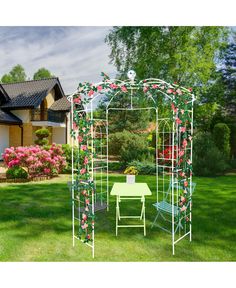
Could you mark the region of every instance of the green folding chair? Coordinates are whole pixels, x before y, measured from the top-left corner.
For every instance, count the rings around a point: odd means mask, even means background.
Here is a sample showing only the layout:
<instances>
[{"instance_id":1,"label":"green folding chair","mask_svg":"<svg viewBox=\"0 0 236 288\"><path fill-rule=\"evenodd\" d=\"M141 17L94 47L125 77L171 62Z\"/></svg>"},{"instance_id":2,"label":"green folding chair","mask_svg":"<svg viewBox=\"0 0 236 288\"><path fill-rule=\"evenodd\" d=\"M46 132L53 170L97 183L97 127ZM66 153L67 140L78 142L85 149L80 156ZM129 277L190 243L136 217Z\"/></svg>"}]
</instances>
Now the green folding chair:
<instances>
[{"instance_id":1,"label":"green folding chair","mask_svg":"<svg viewBox=\"0 0 236 288\"><path fill-rule=\"evenodd\" d=\"M156 208L157 214L152 224L151 229L155 226L169 233L173 233L172 232L164 227L157 223L159 217L160 217L165 221L172 223L173 222L166 217L171 216L172 216L172 205L167 197L171 198L172 184L171 182L168 189L164 194L164 196L162 201L154 203L153 206ZM181 221L180 211L180 207L176 205L173 205L174 217L174 222L176 226L175 233L176 233L178 229L183 229L183 227ZM182 189L178 183L176 183L172 186L177 189ZM192 186L192 195L194 191L196 186L196 183L192 183L191 188ZM188 203L187 207L188 209L188 205L191 203Z\"/></svg>"}]
</instances>

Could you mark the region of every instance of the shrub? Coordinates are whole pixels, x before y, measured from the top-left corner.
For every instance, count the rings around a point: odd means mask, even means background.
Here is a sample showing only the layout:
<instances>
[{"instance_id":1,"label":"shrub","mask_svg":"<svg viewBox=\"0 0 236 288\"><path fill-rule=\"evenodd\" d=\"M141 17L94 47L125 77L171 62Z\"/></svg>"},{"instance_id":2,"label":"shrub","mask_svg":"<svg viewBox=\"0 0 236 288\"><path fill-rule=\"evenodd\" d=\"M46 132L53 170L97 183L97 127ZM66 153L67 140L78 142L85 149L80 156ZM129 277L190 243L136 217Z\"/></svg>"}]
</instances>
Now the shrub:
<instances>
[{"instance_id":1,"label":"shrub","mask_svg":"<svg viewBox=\"0 0 236 288\"><path fill-rule=\"evenodd\" d=\"M108 163L109 171L120 171L124 169L126 165L124 163L118 162L110 162Z\"/></svg>"},{"instance_id":2,"label":"shrub","mask_svg":"<svg viewBox=\"0 0 236 288\"><path fill-rule=\"evenodd\" d=\"M215 143L211 134L209 133L204 133L202 132L197 135L194 139L193 148L193 171L195 175L202 176L214 176L218 174L222 174L228 167L228 166L224 158L225 158L223 153L218 149Z\"/></svg>"},{"instance_id":3,"label":"shrub","mask_svg":"<svg viewBox=\"0 0 236 288\"><path fill-rule=\"evenodd\" d=\"M40 128L42 129L39 129L35 131L35 135L40 139L46 138L50 136L50 134L49 130L45 128Z\"/></svg>"},{"instance_id":4,"label":"shrub","mask_svg":"<svg viewBox=\"0 0 236 288\"><path fill-rule=\"evenodd\" d=\"M234 123L229 123L228 125L230 129L231 133L230 141L231 151L231 155L232 159L236 159L236 124Z\"/></svg>"},{"instance_id":5,"label":"shrub","mask_svg":"<svg viewBox=\"0 0 236 288\"><path fill-rule=\"evenodd\" d=\"M151 175L156 173L156 167L155 163L147 162L133 161L129 163L130 166L134 166L138 171L139 174L147 175Z\"/></svg>"},{"instance_id":6,"label":"shrub","mask_svg":"<svg viewBox=\"0 0 236 288\"><path fill-rule=\"evenodd\" d=\"M109 152L111 155L115 155L119 156L120 161L126 163L127 163L133 160L138 160L140 161L145 158L148 157L149 153L147 149L147 145L146 140L143 136L140 136L130 132L124 130L123 132L118 132L110 135L109 140Z\"/></svg>"},{"instance_id":7,"label":"shrub","mask_svg":"<svg viewBox=\"0 0 236 288\"><path fill-rule=\"evenodd\" d=\"M26 179L28 178L28 174L26 170L21 167L17 166L12 166L14 167L10 168L6 171L6 178L9 179Z\"/></svg>"},{"instance_id":8,"label":"shrub","mask_svg":"<svg viewBox=\"0 0 236 288\"><path fill-rule=\"evenodd\" d=\"M40 146L20 147L15 147L7 148L3 154L3 158L5 165L9 168L15 167L17 166L22 168L26 168L30 177L36 176L47 175L51 176L60 173L65 166L66 166L66 162L64 157L62 156L63 152L61 145L52 144L49 149L50 150L46 150Z\"/></svg>"},{"instance_id":9,"label":"shrub","mask_svg":"<svg viewBox=\"0 0 236 288\"><path fill-rule=\"evenodd\" d=\"M230 130L226 123L219 123L215 125L213 129L213 133L214 141L219 150L222 151L226 158L227 159L229 159L230 153Z\"/></svg>"},{"instance_id":10,"label":"shrub","mask_svg":"<svg viewBox=\"0 0 236 288\"><path fill-rule=\"evenodd\" d=\"M71 173L72 169L72 146L68 144L62 144L63 155L66 159L66 166L63 170L62 172L65 173ZM78 159L78 147L74 147L74 163L77 163Z\"/></svg>"},{"instance_id":11,"label":"shrub","mask_svg":"<svg viewBox=\"0 0 236 288\"><path fill-rule=\"evenodd\" d=\"M41 146L46 145L50 142L49 141L47 138L51 135L50 134L49 130L45 128L42 128L35 131L35 135L39 138L35 140L35 144L39 145Z\"/></svg>"}]
</instances>

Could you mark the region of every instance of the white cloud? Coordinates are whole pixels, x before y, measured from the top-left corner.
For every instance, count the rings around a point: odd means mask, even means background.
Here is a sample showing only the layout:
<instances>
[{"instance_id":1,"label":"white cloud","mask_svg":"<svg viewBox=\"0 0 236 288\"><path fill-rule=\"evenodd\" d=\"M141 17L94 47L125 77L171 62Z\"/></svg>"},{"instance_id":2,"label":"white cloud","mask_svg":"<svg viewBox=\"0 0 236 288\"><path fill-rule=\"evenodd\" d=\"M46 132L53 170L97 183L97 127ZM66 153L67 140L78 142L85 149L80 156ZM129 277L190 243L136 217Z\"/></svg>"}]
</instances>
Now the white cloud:
<instances>
[{"instance_id":1,"label":"white cloud","mask_svg":"<svg viewBox=\"0 0 236 288\"><path fill-rule=\"evenodd\" d=\"M76 89L79 82L84 81L96 82L101 80L99 72L103 71L114 77L116 73L115 67L109 63L109 56L110 50L104 40L109 31L110 27L0 27L0 57L1 61L0 70L0 76L10 71L13 66L20 63L25 69L28 76L32 78L33 74L41 67L49 69L54 75L58 76L66 93L71 93Z\"/></svg>"}]
</instances>

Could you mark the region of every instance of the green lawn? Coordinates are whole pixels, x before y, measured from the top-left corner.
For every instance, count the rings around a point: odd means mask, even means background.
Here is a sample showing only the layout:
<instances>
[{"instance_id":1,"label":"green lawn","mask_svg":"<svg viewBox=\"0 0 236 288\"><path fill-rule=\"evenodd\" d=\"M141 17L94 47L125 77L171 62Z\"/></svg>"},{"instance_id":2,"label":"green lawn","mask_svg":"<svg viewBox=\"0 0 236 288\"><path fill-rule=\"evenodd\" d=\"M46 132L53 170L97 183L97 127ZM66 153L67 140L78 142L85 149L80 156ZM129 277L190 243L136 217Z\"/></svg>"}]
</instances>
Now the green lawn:
<instances>
[{"instance_id":1,"label":"green lawn","mask_svg":"<svg viewBox=\"0 0 236 288\"><path fill-rule=\"evenodd\" d=\"M143 237L142 228L120 229L118 238L115 234L115 199L111 197L111 207L109 212L103 211L97 213L96 224L95 261L236 261L236 179L235 174L216 178L193 178L197 185L193 199L193 239L191 243L186 239L176 245L176 255L172 257L171 242L171 236L156 228L151 230L150 225L154 217L154 209L152 205L155 195L147 199L146 206L147 228L147 237ZM78 241L73 249L72 247L71 226L71 202L70 195L66 183L69 176L62 176L49 181L23 184L0 184L0 261L92 261L90 248ZM147 182L152 190L155 186L155 176L138 176L138 181ZM111 181L121 181L124 176L114 175L109 177ZM134 206L129 208L138 212L137 208Z\"/></svg>"}]
</instances>

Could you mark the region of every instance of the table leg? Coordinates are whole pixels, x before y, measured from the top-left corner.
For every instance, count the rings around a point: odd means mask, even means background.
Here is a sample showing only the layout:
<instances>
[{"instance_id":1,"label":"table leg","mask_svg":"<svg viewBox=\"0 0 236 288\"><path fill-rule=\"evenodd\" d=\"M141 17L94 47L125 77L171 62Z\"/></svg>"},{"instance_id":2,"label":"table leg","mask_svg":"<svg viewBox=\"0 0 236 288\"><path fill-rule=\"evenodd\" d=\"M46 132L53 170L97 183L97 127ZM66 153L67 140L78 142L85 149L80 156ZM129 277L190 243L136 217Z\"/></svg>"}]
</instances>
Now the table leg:
<instances>
[{"instance_id":1,"label":"table leg","mask_svg":"<svg viewBox=\"0 0 236 288\"><path fill-rule=\"evenodd\" d=\"M118 197L117 195L116 204L116 237L118 234L118 225L119 211L119 204Z\"/></svg>"},{"instance_id":2,"label":"table leg","mask_svg":"<svg viewBox=\"0 0 236 288\"><path fill-rule=\"evenodd\" d=\"M143 216L144 230L144 236L146 236L146 227L145 214L145 197L143 200Z\"/></svg>"}]
</instances>

